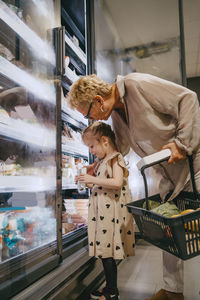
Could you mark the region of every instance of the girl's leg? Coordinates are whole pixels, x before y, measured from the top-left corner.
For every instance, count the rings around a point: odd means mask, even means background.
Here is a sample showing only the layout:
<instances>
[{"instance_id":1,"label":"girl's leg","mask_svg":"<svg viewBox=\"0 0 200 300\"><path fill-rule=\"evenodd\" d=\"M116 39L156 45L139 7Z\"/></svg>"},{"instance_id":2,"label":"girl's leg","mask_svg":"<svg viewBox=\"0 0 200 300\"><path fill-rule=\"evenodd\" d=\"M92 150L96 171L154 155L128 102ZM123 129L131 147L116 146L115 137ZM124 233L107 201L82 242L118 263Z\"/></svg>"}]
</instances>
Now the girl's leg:
<instances>
[{"instance_id":1,"label":"girl's leg","mask_svg":"<svg viewBox=\"0 0 200 300\"><path fill-rule=\"evenodd\" d=\"M104 270L106 280L106 284L105 289L104 287L102 291L96 290L98 291L93 291L90 295L91 299L102 299L100 300L110 299L117 300L118 298L117 279L117 266L115 260L111 257L107 258L101 258Z\"/></svg>"},{"instance_id":2,"label":"girl's leg","mask_svg":"<svg viewBox=\"0 0 200 300\"><path fill-rule=\"evenodd\" d=\"M113 294L118 294L117 283L117 266L115 260L111 257L107 258L102 258L102 261L104 269L106 281L106 288L105 288L108 293Z\"/></svg>"}]
</instances>

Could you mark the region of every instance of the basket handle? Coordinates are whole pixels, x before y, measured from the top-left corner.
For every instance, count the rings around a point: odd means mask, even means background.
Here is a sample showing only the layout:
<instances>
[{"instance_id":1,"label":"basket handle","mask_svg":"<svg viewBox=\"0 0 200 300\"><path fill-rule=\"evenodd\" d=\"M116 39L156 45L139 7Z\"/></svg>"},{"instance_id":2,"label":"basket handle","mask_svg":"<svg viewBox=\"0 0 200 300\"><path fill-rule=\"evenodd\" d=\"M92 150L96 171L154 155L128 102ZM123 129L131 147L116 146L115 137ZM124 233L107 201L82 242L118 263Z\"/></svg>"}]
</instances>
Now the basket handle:
<instances>
[{"instance_id":1,"label":"basket handle","mask_svg":"<svg viewBox=\"0 0 200 300\"><path fill-rule=\"evenodd\" d=\"M153 163L150 164L142 167L141 170L141 174L143 177L144 184L145 190L145 195L146 209L149 210L148 195L148 188L146 176L144 170L145 172L145 169L150 167L154 165L162 162L168 160L168 158L166 158L161 161ZM194 199L199 200L199 196L196 187L194 175L193 160L192 154L191 156L187 155L187 156L189 163L190 172L192 184L193 193L194 197Z\"/></svg>"},{"instance_id":2,"label":"basket handle","mask_svg":"<svg viewBox=\"0 0 200 300\"><path fill-rule=\"evenodd\" d=\"M192 154L190 157L188 154L187 158L188 156L190 170L192 185L192 186L194 197L196 200L199 200L199 195L197 191L196 186L194 174L193 158Z\"/></svg>"}]
</instances>

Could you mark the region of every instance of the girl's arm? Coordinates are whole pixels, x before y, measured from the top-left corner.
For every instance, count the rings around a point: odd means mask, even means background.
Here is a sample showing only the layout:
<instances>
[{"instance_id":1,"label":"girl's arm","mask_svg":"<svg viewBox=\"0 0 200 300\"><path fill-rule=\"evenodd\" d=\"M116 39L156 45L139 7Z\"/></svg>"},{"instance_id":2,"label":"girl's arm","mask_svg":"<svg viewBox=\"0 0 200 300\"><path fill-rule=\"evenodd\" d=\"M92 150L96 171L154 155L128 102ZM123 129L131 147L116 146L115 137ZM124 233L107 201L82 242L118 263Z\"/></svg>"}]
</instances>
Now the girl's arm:
<instances>
[{"instance_id":1,"label":"girl's arm","mask_svg":"<svg viewBox=\"0 0 200 300\"><path fill-rule=\"evenodd\" d=\"M112 161L113 178L105 178L97 177L86 174L81 174L79 177L80 182L82 182L88 184L95 184L102 187L110 189L119 189L122 187L123 183L123 169L118 163L118 159L116 156Z\"/></svg>"},{"instance_id":2,"label":"girl's arm","mask_svg":"<svg viewBox=\"0 0 200 300\"><path fill-rule=\"evenodd\" d=\"M94 163L89 165L85 166L87 169L87 174L94 176L94 172L97 164L98 162L95 161Z\"/></svg>"}]
</instances>

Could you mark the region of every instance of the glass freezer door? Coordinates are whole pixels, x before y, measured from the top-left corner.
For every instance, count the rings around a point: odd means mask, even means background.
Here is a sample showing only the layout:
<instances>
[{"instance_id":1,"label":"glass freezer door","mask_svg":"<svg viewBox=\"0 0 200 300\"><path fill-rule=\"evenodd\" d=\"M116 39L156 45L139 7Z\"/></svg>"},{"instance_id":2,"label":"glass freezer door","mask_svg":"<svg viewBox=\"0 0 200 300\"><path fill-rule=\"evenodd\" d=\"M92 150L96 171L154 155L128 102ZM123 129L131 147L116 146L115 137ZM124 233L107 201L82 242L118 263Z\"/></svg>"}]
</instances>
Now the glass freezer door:
<instances>
[{"instance_id":1,"label":"glass freezer door","mask_svg":"<svg viewBox=\"0 0 200 300\"><path fill-rule=\"evenodd\" d=\"M4 279L9 277L12 272L18 270L19 266L24 267L29 264L34 264L48 255L56 254L56 88L54 84L54 74L56 67L56 57L53 42L52 28L57 27L53 0L32 0L0 1L0 266L0 285Z\"/></svg>"}]
</instances>

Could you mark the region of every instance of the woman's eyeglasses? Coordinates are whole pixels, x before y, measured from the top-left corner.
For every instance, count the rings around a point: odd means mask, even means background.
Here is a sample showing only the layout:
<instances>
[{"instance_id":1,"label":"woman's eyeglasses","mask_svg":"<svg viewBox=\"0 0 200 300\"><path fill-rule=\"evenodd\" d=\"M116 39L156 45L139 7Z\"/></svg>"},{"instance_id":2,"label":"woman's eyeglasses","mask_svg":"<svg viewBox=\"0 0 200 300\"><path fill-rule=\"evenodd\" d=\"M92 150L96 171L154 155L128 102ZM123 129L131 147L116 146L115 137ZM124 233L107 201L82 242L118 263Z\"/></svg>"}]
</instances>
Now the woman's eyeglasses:
<instances>
[{"instance_id":1,"label":"woman's eyeglasses","mask_svg":"<svg viewBox=\"0 0 200 300\"><path fill-rule=\"evenodd\" d=\"M85 119L90 119L90 115L89 117L90 113L93 103L93 101L92 101L89 106L89 108L87 114L85 115L84 116Z\"/></svg>"}]
</instances>

